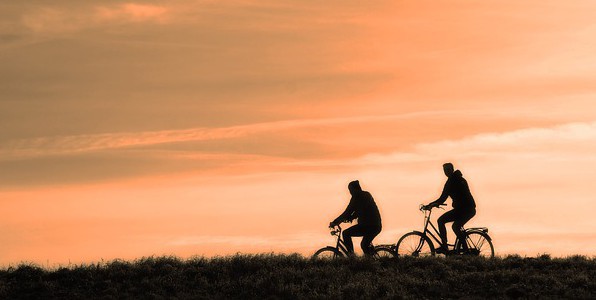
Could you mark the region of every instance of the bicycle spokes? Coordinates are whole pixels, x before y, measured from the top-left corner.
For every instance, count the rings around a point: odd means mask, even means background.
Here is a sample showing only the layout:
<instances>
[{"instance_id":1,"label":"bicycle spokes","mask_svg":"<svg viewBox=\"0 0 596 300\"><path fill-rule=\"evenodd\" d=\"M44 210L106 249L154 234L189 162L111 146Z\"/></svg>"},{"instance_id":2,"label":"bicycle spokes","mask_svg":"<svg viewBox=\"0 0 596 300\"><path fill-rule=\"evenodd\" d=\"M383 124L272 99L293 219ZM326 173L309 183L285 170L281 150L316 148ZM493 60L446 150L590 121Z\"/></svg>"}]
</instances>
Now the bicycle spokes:
<instances>
[{"instance_id":1,"label":"bicycle spokes","mask_svg":"<svg viewBox=\"0 0 596 300\"><path fill-rule=\"evenodd\" d=\"M467 244L469 249L481 249L483 245L485 240L482 236L477 236L479 237L475 238L475 242L470 236L467 236L466 241L467 239Z\"/></svg>"},{"instance_id":2,"label":"bicycle spokes","mask_svg":"<svg viewBox=\"0 0 596 300\"><path fill-rule=\"evenodd\" d=\"M403 236L398 242L396 246L396 253L400 256L416 256L414 257L432 255L433 253L432 247L422 234L417 232L412 232Z\"/></svg>"},{"instance_id":3,"label":"bicycle spokes","mask_svg":"<svg viewBox=\"0 0 596 300\"><path fill-rule=\"evenodd\" d=\"M443 245L443 241L440 238L440 232L430 219L432 206L430 209L423 206L422 205L420 209L424 211L424 226L422 231L413 231L402 236L398 241L395 247L397 256L419 256L434 255L439 252L435 249L435 245L439 245L441 250L446 248L450 251L440 251L446 255L457 254L464 254L487 257L494 257L494 248L492 240L488 234L488 229L484 227L470 228L466 230L464 228L460 229L465 232L465 237L461 239L458 237L454 245Z\"/></svg>"},{"instance_id":4,"label":"bicycle spokes","mask_svg":"<svg viewBox=\"0 0 596 300\"><path fill-rule=\"evenodd\" d=\"M489 257L494 257L494 248L490 239L485 233L477 232L469 232L466 238L466 242L469 248L468 253L473 255Z\"/></svg>"}]
</instances>

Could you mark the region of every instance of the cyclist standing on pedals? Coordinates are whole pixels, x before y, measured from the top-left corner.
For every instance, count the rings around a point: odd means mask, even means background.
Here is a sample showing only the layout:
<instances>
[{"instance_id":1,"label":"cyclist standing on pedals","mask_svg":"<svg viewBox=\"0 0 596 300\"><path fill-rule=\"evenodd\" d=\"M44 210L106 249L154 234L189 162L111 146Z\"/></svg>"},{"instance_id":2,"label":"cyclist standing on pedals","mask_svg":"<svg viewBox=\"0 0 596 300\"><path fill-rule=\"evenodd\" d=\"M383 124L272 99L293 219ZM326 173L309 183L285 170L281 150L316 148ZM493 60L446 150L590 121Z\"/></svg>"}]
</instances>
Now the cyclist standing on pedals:
<instances>
[{"instance_id":1,"label":"cyclist standing on pedals","mask_svg":"<svg viewBox=\"0 0 596 300\"><path fill-rule=\"evenodd\" d=\"M352 240L352 236L362 236L361 247L366 256L373 254L372 243L373 239L379 234L382 228L379 210L372 196L369 192L362 190L358 180L349 183L348 188L352 197L345 211L338 217L330 223L329 227L334 227L340 223L359 219L357 224L343 231L343 236L346 247L349 253L353 256L354 250Z\"/></svg>"},{"instance_id":2,"label":"cyclist standing on pedals","mask_svg":"<svg viewBox=\"0 0 596 300\"><path fill-rule=\"evenodd\" d=\"M438 199L423 207L430 210L433 207L437 207L445 202L447 197L451 197L453 209L443 214L437 221L442 245L436 252L444 254L448 254L447 243L447 235L445 223L453 222L452 228L454 232L460 240L465 240L465 235L461 228L476 214L476 205L473 196L472 196L467 182L463 177L461 171L458 170L454 171L454 165L446 162L443 166L444 173L448 178L441 195ZM467 251L467 243L462 243L463 251Z\"/></svg>"}]
</instances>

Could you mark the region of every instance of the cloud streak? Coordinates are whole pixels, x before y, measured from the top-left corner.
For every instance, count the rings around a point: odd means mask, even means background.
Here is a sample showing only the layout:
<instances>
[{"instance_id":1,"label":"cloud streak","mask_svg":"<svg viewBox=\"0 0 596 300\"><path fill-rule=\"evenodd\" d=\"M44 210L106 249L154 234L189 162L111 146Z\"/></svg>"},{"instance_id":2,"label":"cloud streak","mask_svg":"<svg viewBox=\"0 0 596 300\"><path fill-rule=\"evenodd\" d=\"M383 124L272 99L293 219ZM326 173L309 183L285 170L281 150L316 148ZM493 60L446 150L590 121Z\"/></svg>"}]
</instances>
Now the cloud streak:
<instances>
[{"instance_id":1,"label":"cloud streak","mask_svg":"<svg viewBox=\"0 0 596 300\"><path fill-rule=\"evenodd\" d=\"M216 140L237 139L260 134L275 134L292 130L320 130L321 128L337 126L343 127L378 122L386 122L463 113L464 112L435 111L431 112L377 116L364 116L339 118L303 119L268 122L217 128L197 128L173 130L64 136L14 140L3 143L1 153L4 160L85 153L107 150L136 147L142 147L165 144L207 141ZM528 128L498 133L485 133L473 135L460 139L414 144L411 151L402 151L389 154L379 154L371 153L361 157L340 161L319 159L289 163L304 166L380 164L420 161L426 161L435 157L465 157L483 155L504 155L508 153L580 153L589 154L596 150L592 142L596 137L596 122L574 122L551 127Z\"/></svg>"},{"instance_id":2,"label":"cloud streak","mask_svg":"<svg viewBox=\"0 0 596 300\"><path fill-rule=\"evenodd\" d=\"M156 145L160 144L236 138L254 134L270 132L277 132L285 130L326 126L356 124L417 118L421 116L428 116L448 114L455 114L455 112L437 112L401 114L380 116L366 116L335 118L289 120L273 122L267 122L236 126L216 128L196 128L188 129L125 133L115 133L53 137L48 137L10 141L2 145L4 157L31 157L47 155L57 155L131 147Z\"/></svg>"},{"instance_id":3,"label":"cloud streak","mask_svg":"<svg viewBox=\"0 0 596 300\"><path fill-rule=\"evenodd\" d=\"M175 246L187 246L191 245L196 246L200 246L218 244L224 244L230 246L245 248L246 247L272 247L280 249L303 247L318 242L325 241L326 235L318 233L306 232L304 233L294 234L279 236L215 236L210 235L198 236L187 236L175 238L167 242L167 244Z\"/></svg>"},{"instance_id":4,"label":"cloud streak","mask_svg":"<svg viewBox=\"0 0 596 300\"><path fill-rule=\"evenodd\" d=\"M376 163L383 164L391 162L395 163L427 160L433 157L465 157L483 155L508 155L512 153L541 153L548 152L551 158L553 153L576 153L592 154L596 150L596 146L593 142L596 138L596 122L575 122L544 128L529 128L499 133L483 133L456 140L447 140L417 144L411 152L398 152L388 155L374 154L368 155L360 162L366 164Z\"/></svg>"},{"instance_id":5,"label":"cloud streak","mask_svg":"<svg viewBox=\"0 0 596 300\"><path fill-rule=\"evenodd\" d=\"M170 18L170 9L164 6L148 4L132 3L115 4L98 6L67 7L53 6L41 6L33 9L23 14L21 20L24 27L35 33L49 33L53 34L72 33L86 29L112 23L130 23L147 22L166 23Z\"/></svg>"},{"instance_id":6,"label":"cloud streak","mask_svg":"<svg viewBox=\"0 0 596 300\"><path fill-rule=\"evenodd\" d=\"M504 151L513 152L532 151L570 151L574 152L587 150L591 151L596 150L596 146L593 142L596 138L596 122L589 123L570 123L548 128L531 128L502 133L493 133L481 134L460 140L454 141L444 141L428 144L422 144L417 147L421 152L430 153L501 153ZM578 148L579 145L583 146Z\"/></svg>"},{"instance_id":7,"label":"cloud streak","mask_svg":"<svg viewBox=\"0 0 596 300\"><path fill-rule=\"evenodd\" d=\"M117 20L130 21L134 22L153 21L164 22L167 20L168 8L162 6L131 3L126 3L111 7L97 7L95 10L95 17L100 20L110 21Z\"/></svg>"}]
</instances>

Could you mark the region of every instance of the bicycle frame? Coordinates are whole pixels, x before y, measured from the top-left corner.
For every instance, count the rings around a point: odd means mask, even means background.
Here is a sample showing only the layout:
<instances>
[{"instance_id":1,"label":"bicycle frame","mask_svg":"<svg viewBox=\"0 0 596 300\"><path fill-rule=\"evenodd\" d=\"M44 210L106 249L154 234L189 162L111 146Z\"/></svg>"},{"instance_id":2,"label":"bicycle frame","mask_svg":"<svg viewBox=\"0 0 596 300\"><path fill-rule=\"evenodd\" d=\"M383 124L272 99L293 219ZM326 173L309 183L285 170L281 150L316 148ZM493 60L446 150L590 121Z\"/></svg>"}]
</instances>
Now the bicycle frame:
<instances>
[{"instance_id":1,"label":"bicycle frame","mask_svg":"<svg viewBox=\"0 0 596 300\"><path fill-rule=\"evenodd\" d=\"M439 231L436 227L430 220L432 213L432 209L428 210L424 210L425 216L424 225L424 229L422 233L428 237L432 238L439 246L439 247L443 245L441 240ZM465 229L467 228L462 227L462 232L466 233L466 239L468 239L468 233L475 232L479 232L488 233L488 228L484 227L476 227ZM446 243L446 248L453 247L453 250L459 250L455 247L459 244L459 237L456 238L453 244ZM489 235L486 237L490 239ZM430 229L428 228L430 224Z\"/></svg>"},{"instance_id":2,"label":"bicycle frame","mask_svg":"<svg viewBox=\"0 0 596 300\"><path fill-rule=\"evenodd\" d=\"M348 251L346 247L345 242L343 241L341 233L342 233L342 229L340 225L336 225L337 229L338 230L332 230L331 233L333 235L337 235L337 240L335 248L337 249L345 255L347 256L348 255Z\"/></svg>"},{"instance_id":3,"label":"bicycle frame","mask_svg":"<svg viewBox=\"0 0 596 300\"><path fill-rule=\"evenodd\" d=\"M424 255L435 255L438 249L442 248L447 251L439 251L439 254L452 255L477 255L488 257L494 257L494 247L491 240L492 240L488 234L488 228L484 227L475 227L467 228L461 227L462 235L457 237L453 244L443 243L441 237L439 230L435 224L431 221L432 209L438 206L429 206L421 205L420 209L424 214L424 225L422 231L415 230L408 233L404 234L392 248L396 255L405 255L420 256L421 252ZM430 249L424 248L427 244ZM484 248L485 243L488 245Z\"/></svg>"},{"instance_id":4,"label":"bicycle frame","mask_svg":"<svg viewBox=\"0 0 596 300\"><path fill-rule=\"evenodd\" d=\"M342 238L342 230L343 230L340 225L336 225L337 230L336 228L331 231L331 235L336 235L337 239L335 247L339 252L343 253L343 255L347 256L354 255L352 254L354 253L350 254L343 239ZM388 249L392 246L388 245L376 245L381 248L386 246ZM370 244L371 250L374 250L378 248L376 247L375 247L372 243Z\"/></svg>"},{"instance_id":5,"label":"bicycle frame","mask_svg":"<svg viewBox=\"0 0 596 300\"><path fill-rule=\"evenodd\" d=\"M431 238L440 246L443 245L443 244L440 238L440 234L438 229L436 227L430 220L432 214L432 210L424 210L425 216L424 221L424 225L423 234ZM450 247L450 244L445 245ZM429 226L430 224L430 228L429 230Z\"/></svg>"}]
</instances>

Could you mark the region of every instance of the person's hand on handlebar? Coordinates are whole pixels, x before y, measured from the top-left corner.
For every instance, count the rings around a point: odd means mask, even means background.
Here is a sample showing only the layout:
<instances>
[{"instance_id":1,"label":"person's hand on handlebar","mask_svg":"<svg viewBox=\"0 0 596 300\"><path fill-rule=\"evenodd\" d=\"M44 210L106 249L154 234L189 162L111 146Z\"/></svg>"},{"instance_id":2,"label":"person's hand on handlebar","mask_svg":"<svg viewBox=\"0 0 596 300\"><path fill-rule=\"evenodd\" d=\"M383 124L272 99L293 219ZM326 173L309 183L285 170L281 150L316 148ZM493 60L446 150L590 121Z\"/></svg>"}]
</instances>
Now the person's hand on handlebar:
<instances>
[{"instance_id":1,"label":"person's hand on handlebar","mask_svg":"<svg viewBox=\"0 0 596 300\"><path fill-rule=\"evenodd\" d=\"M422 205L421 209L424 210L431 210L431 209L436 207L437 208L441 206L445 206L447 204L441 204L432 202L427 205Z\"/></svg>"},{"instance_id":2,"label":"person's hand on handlebar","mask_svg":"<svg viewBox=\"0 0 596 300\"><path fill-rule=\"evenodd\" d=\"M336 222L334 221L330 222L329 227L330 228L336 227L337 226L342 223L352 223L355 218L356 220L356 217L350 217L350 219L344 220L340 222Z\"/></svg>"}]
</instances>

